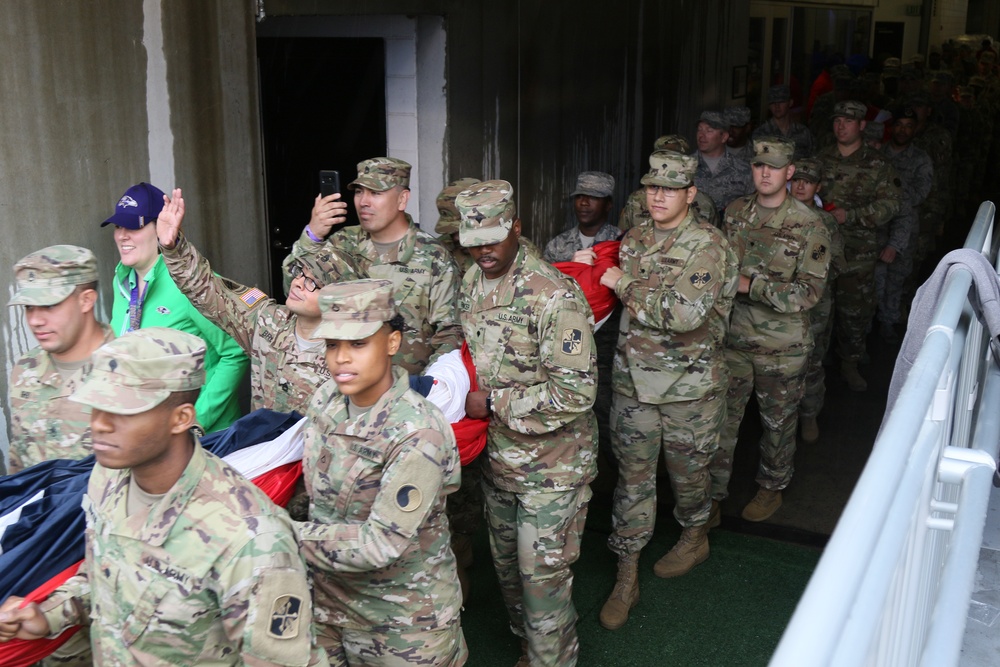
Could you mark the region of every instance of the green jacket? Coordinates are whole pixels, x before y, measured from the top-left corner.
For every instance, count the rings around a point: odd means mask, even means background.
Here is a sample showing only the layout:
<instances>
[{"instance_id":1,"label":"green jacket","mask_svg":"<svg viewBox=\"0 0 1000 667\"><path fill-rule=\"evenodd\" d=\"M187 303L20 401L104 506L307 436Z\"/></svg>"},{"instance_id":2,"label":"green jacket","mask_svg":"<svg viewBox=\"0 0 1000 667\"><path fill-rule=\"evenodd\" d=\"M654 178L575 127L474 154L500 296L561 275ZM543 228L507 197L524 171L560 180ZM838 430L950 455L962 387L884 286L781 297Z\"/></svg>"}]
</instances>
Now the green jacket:
<instances>
[{"instance_id":1,"label":"green jacket","mask_svg":"<svg viewBox=\"0 0 1000 667\"><path fill-rule=\"evenodd\" d=\"M205 368L206 380L195 406L199 422L207 433L226 428L241 415L237 397L238 389L245 375L249 362L247 357L236 341L204 317L179 290L171 278L161 256L147 275L147 285L139 328L159 326L181 330L200 337L206 344ZM130 294L137 277L133 269L119 263L115 270L114 285L114 299L111 322L112 329L118 337L127 332Z\"/></svg>"}]
</instances>

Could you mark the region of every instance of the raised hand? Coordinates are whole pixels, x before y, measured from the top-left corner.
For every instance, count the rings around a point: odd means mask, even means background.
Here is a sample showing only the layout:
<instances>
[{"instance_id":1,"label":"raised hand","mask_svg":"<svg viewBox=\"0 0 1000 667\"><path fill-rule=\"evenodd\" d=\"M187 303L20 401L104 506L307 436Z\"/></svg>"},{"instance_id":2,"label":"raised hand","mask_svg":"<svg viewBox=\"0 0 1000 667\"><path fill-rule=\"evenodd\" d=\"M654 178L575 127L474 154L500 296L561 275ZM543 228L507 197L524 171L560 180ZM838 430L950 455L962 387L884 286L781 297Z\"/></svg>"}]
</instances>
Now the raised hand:
<instances>
[{"instance_id":1,"label":"raised hand","mask_svg":"<svg viewBox=\"0 0 1000 667\"><path fill-rule=\"evenodd\" d=\"M180 188L175 188L172 192L172 197L164 196L164 206L157 219L156 228L158 241L161 246L168 249L173 248L179 235L185 211L185 205Z\"/></svg>"},{"instance_id":2,"label":"raised hand","mask_svg":"<svg viewBox=\"0 0 1000 667\"><path fill-rule=\"evenodd\" d=\"M311 233L316 237L325 239L330 233L333 226L346 222L347 216L347 203L341 200L341 193L334 193L325 197L317 195L311 215L309 226Z\"/></svg>"}]
</instances>

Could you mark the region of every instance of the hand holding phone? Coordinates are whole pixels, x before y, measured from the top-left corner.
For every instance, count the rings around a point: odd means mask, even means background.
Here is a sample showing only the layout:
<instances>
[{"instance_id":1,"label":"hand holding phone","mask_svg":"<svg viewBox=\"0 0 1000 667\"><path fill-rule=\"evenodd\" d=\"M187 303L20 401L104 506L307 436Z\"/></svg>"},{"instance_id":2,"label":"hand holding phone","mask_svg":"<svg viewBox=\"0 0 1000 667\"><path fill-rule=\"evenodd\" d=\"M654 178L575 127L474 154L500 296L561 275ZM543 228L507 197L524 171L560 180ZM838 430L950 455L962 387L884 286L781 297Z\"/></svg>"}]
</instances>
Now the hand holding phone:
<instances>
[{"instance_id":1,"label":"hand holding phone","mask_svg":"<svg viewBox=\"0 0 1000 667\"><path fill-rule=\"evenodd\" d=\"M320 170L320 195L316 197L309 224L309 228L312 235L318 238L326 238L334 226L345 223L347 218L347 204L340 199L340 180L339 173L335 170Z\"/></svg>"}]
</instances>

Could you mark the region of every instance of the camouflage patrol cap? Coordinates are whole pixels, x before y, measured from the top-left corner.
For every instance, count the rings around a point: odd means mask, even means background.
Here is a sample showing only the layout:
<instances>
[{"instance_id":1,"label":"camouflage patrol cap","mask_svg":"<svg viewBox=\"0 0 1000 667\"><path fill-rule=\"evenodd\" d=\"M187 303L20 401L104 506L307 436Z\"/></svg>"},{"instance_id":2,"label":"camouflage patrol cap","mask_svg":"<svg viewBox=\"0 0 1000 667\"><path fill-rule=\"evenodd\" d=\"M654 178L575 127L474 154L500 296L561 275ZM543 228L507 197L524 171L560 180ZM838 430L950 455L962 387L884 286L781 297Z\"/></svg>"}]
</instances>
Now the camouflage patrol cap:
<instances>
[{"instance_id":1,"label":"camouflage patrol cap","mask_svg":"<svg viewBox=\"0 0 1000 667\"><path fill-rule=\"evenodd\" d=\"M867 112L867 108L865 104L859 101L853 100L838 102L834 107L832 118L843 117L858 120L864 120Z\"/></svg>"},{"instance_id":2,"label":"camouflage patrol cap","mask_svg":"<svg viewBox=\"0 0 1000 667\"><path fill-rule=\"evenodd\" d=\"M903 66L900 76L904 81L917 81L923 79L923 74L911 65L908 64Z\"/></svg>"},{"instance_id":3,"label":"camouflage patrol cap","mask_svg":"<svg viewBox=\"0 0 1000 667\"><path fill-rule=\"evenodd\" d=\"M82 385L70 396L71 400L112 414L133 415L151 410L168 398L171 393L198 390L205 382L205 343L197 336L175 329L163 327L149 327L132 331L103 345L93 353L93 369Z\"/></svg>"},{"instance_id":4,"label":"camouflage patrol cap","mask_svg":"<svg viewBox=\"0 0 1000 667\"><path fill-rule=\"evenodd\" d=\"M313 333L313 338L322 338L330 340L361 340L372 335L397 314L396 306L392 294L392 282L388 280L365 279L338 283L326 286L319 292L319 306L321 313L321 322Z\"/></svg>"},{"instance_id":5,"label":"camouflage patrol cap","mask_svg":"<svg viewBox=\"0 0 1000 667\"><path fill-rule=\"evenodd\" d=\"M749 108L745 106L726 107L724 114L729 126L741 127L747 124L751 121L751 112Z\"/></svg>"},{"instance_id":6,"label":"camouflage patrol cap","mask_svg":"<svg viewBox=\"0 0 1000 667\"><path fill-rule=\"evenodd\" d=\"M980 75L974 75L968 78L968 85L974 88L980 88L985 87L987 83L986 78Z\"/></svg>"},{"instance_id":7,"label":"camouflage patrol cap","mask_svg":"<svg viewBox=\"0 0 1000 667\"><path fill-rule=\"evenodd\" d=\"M779 84L770 87L768 91L768 104L771 104L790 101L791 97L790 87L786 84Z\"/></svg>"},{"instance_id":8,"label":"camouflage patrol cap","mask_svg":"<svg viewBox=\"0 0 1000 667\"><path fill-rule=\"evenodd\" d=\"M455 204L455 199L460 192L480 182L477 178L461 178L450 183L439 193L436 202L439 213L439 219L435 227L435 232L439 234L450 234L458 231L461 216Z\"/></svg>"},{"instance_id":9,"label":"camouflage patrol cap","mask_svg":"<svg viewBox=\"0 0 1000 667\"><path fill-rule=\"evenodd\" d=\"M899 107L892 110L893 121L905 118L912 119L919 119L916 111L912 105L905 105L900 107Z\"/></svg>"},{"instance_id":10,"label":"camouflage patrol cap","mask_svg":"<svg viewBox=\"0 0 1000 667\"><path fill-rule=\"evenodd\" d=\"M650 171L640 179L642 185L651 185L677 189L689 187L693 182L698 165L697 157L671 151L655 151L649 157Z\"/></svg>"},{"instance_id":11,"label":"camouflage patrol cap","mask_svg":"<svg viewBox=\"0 0 1000 667\"><path fill-rule=\"evenodd\" d=\"M957 90L958 92L958 97L961 98L965 97L974 98L975 94L971 86L959 86Z\"/></svg>"},{"instance_id":12,"label":"camouflage patrol cap","mask_svg":"<svg viewBox=\"0 0 1000 667\"><path fill-rule=\"evenodd\" d=\"M979 61L987 64L994 65L997 63L997 55L995 52L986 50L982 52L979 57Z\"/></svg>"},{"instance_id":13,"label":"camouflage patrol cap","mask_svg":"<svg viewBox=\"0 0 1000 667\"><path fill-rule=\"evenodd\" d=\"M781 137L765 137L753 141L753 156L750 160L751 164L762 164L781 169L791 163L795 148L794 141Z\"/></svg>"},{"instance_id":14,"label":"camouflage patrol cap","mask_svg":"<svg viewBox=\"0 0 1000 667\"><path fill-rule=\"evenodd\" d=\"M684 136L677 134L670 134L659 137L654 143L653 151L673 151L687 154L691 154L691 147L690 143Z\"/></svg>"},{"instance_id":15,"label":"camouflage patrol cap","mask_svg":"<svg viewBox=\"0 0 1000 667\"><path fill-rule=\"evenodd\" d=\"M491 180L482 182L459 194L456 200L456 205L462 216L459 232L461 246L472 247L498 243L506 239L517 216L516 205L513 196L513 188L509 182L502 180Z\"/></svg>"},{"instance_id":16,"label":"camouflage patrol cap","mask_svg":"<svg viewBox=\"0 0 1000 667\"><path fill-rule=\"evenodd\" d=\"M586 171L580 173L577 177L576 186L574 191L569 196L585 195L598 198L611 197L614 189L614 178L609 174L603 172L593 171Z\"/></svg>"},{"instance_id":17,"label":"camouflage patrol cap","mask_svg":"<svg viewBox=\"0 0 1000 667\"><path fill-rule=\"evenodd\" d=\"M925 58L923 54L914 54L909 58L908 62L912 64L922 64L925 62Z\"/></svg>"},{"instance_id":18,"label":"camouflage patrol cap","mask_svg":"<svg viewBox=\"0 0 1000 667\"><path fill-rule=\"evenodd\" d=\"M852 80L854 76L849 67L845 64L839 64L832 67L829 71L830 76L833 81L843 81Z\"/></svg>"},{"instance_id":19,"label":"camouflage patrol cap","mask_svg":"<svg viewBox=\"0 0 1000 667\"><path fill-rule=\"evenodd\" d=\"M386 191L396 186L404 188L409 188L411 165L404 161L390 157L376 157L361 162L357 164L358 177L346 186L353 191L358 185L377 192Z\"/></svg>"},{"instance_id":20,"label":"camouflage patrol cap","mask_svg":"<svg viewBox=\"0 0 1000 667\"><path fill-rule=\"evenodd\" d=\"M70 296L77 285L92 283L98 280L97 259L89 249L73 245L57 245L44 248L28 255L17 262L15 266L15 277L17 289L7 306L21 305L28 306L52 306L60 303Z\"/></svg>"},{"instance_id":21,"label":"camouflage patrol cap","mask_svg":"<svg viewBox=\"0 0 1000 667\"><path fill-rule=\"evenodd\" d=\"M343 275L344 267L340 264L341 259L328 248L324 246L319 251L307 253L295 259L299 264L308 270L315 282L321 286L337 281Z\"/></svg>"},{"instance_id":22,"label":"camouflage patrol cap","mask_svg":"<svg viewBox=\"0 0 1000 667\"><path fill-rule=\"evenodd\" d=\"M699 119L699 123L704 122L716 129L724 130L728 132L730 124L722 112L706 110L702 112Z\"/></svg>"},{"instance_id":23,"label":"camouflage patrol cap","mask_svg":"<svg viewBox=\"0 0 1000 667\"><path fill-rule=\"evenodd\" d=\"M815 183L819 183L822 179L823 168L821 160L814 158L802 158L794 161L795 170L792 176L792 180L806 180Z\"/></svg>"},{"instance_id":24,"label":"camouflage patrol cap","mask_svg":"<svg viewBox=\"0 0 1000 667\"><path fill-rule=\"evenodd\" d=\"M925 93L921 92L917 92L910 95L907 101L907 105L913 107L931 107L929 96Z\"/></svg>"}]
</instances>

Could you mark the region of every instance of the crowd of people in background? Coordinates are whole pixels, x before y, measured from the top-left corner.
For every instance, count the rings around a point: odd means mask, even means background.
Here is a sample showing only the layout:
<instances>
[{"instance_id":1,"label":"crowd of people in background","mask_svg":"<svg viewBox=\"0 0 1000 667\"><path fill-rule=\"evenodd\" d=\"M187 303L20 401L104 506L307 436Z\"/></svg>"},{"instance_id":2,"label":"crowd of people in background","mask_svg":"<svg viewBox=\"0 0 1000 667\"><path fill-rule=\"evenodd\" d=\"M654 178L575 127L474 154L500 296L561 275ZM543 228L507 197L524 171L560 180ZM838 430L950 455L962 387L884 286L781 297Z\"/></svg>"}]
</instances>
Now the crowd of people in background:
<instances>
[{"instance_id":1,"label":"crowd of people in background","mask_svg":"<svg viewBox=\"0 0 1000 667\"><path fill-rule=\"evenodd\" d=\"M710 557L709 532L719 526L744 410L754 394L762 425L756 494L741 515L757 523L773 517L793 476L796 445L818 441L830 353L850 390L868 391L861 372L872 327L889 343L899 343L910 295L940 254L961 244L979 203L1000 188L1000 72L996 48L987 40L979 49L948 44L927 58L854 59L825 68L807 91L778 82L767 90L768 118L755 125L750 108L705 109L693 128L675 128L654 140L639 187L620 203L608 165L590 165L567 191L576 224L539 246L526 237L511 183L465 175L440 191L435 237L408 215L410 164L390 156L363 160L349 186L360 225L345 227L347 206L340 192L316 197L309 222L284 263L286 301L218 275L182 231L186 207L182 192L141 183L126 190L108 219L121 260L113 275L114 307L110 326L95 318L99 273L93 252L73 245L50 246L18 261L14 298L39 344L15 364L11 376L11 473L54 459L96 457L86 501L88 555L81 571L39 604L11 596L0 608L0 641L49 637L74 624L88 627L49 659L60 665L102 663L253 665L463 665L470 656L460 627L475 534L485 529L510 624L523 649L516 667L573 666L579 653L571 586L593 482L603 465L617 473L609 544L618 566L599 620L609 631L623 627L639 598L639 554L653 536L658 464L662 452L682 536L652 568L659 578L681 577ZM199 434L226 428L239 417L237 390L249 366L251 407L306 414L302 484L285 512L199 444ZM473 437L451 426L462 419L479 426ZM466 384L445 380L451 359ZM459 417L445 418L442 405L458 403ZM463 438L482 443L469 458Z\"/></svg>"}]
</instances>

